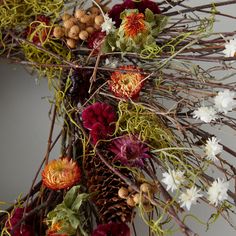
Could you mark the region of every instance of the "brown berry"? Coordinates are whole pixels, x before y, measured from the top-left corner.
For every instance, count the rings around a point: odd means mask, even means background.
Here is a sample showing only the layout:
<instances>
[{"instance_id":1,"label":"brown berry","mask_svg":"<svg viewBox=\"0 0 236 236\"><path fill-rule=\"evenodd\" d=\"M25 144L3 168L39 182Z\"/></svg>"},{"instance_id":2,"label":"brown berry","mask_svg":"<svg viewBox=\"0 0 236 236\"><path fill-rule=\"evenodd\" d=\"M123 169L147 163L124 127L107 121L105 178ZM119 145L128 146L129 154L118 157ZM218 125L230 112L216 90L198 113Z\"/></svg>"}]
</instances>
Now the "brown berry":
<instances>
[{"instance_id":1,"label":"brown berry","mask_svg":"<svg viewBox=\"0 0 236 236\"><path fill-rule=\"evenodd\" d=\"M94 28L91 26L90 26L85 29L89 34L92 34L94 32Z\"/></svg>"},{"instance_id":2,"label":"brown berry","mask_svg":"<svg viewBox=\"0 0 236 236\"><path fill-rule=\"evenodd\" d=\"M62 16L62 20L65 21L71 18L72 16L70 14L66 13Z\"/></svg>"},{"instance_id":3,"label":"brown berry","mask_svg":"<svg viewBox=\"0 0 236 236\"><path fill-rule=\"evenodd\" d=\"M104 20L103 16L101 15L99 15L95 17L95 24L101 26L103 24Z\"/></svg>"},{"instance_id":4,"label":"brown berry","mask_svg":"<svg viewBox=\"0 0 236 236\"><path fill-rule=\"evenodd\" d=\"M61 38L65 35L65 31L64 28L63 28L60 26L56 26L55 28L54 26L53 32L53 36L57 38Z\"/></svg>"},{"instance_id":5,"label":"brown berry","mask_svg":"<svg viewBox=\"0 0 236 236\"><path fill-rule=\"evenodd\" d=\"M73 39L78 40L79 39L79 35L80 29L78 25L73 25L70 29L68 33L68 37Z\"/></svg>"},{"instance_id":6,"label":"brown berry","mask_svg":"<svg viewBox=\"0 0 236 236\"><path fill-rule=\"evenodd\" d=\"M153 190L152 186L148 183L143 183L142 185L141 183L140 190L142 192L147 193L151 193Z\"/></svg>"},{"instance_id":7,"label":"brown berry","mask_svg":"<svg viewBox=\"0 0 236 236\"><path fill-rule=\"evenodd\" d=\"M83 23L88 24L90 21L91 17L88 15L84 15L84 16L80 18L80 22Z\"/></svg>"},{"instance_id":8,"label":"brown berry","mask_svg":"<svg viewBox=\"0 0 236 236\"><path fill-rule=\"evenodd\" d=\"M76 24L72 21L74 20L69 19L65 21L64 20L63 26L67 29L69 29L74 25Z\"/></svg>"},{"instance_id":9,"label":"brown berry","mask_svg":"<svg viewBox=\"0 0 236 236\"><path fill-rule=\"evenodd\" d=\"M141 194L137 193L133 196L133 199L135 203L135 204L139 204L140 202L140 195Z\"/></svg>"},{"instance_id":10,"label":"brown berry","mask_svg":"<svg viewBox=\"0 0 236 236\"><path fill-rule=\"evenodd\" d=\"M101 28L101 26L99 25L94 24L94 28L97 30L100 30Z\"/></svg>"},{"instance_id":11,"label":"brown berry","mask_svg":"<svg viewBox=\"0 0 236 236\"><path fill-rule=\"evenodd\" d=\"M79 38L84 41L88 38L89 35L87 31L84 30L79 33Z\"/></svg>"},{"instance_id":12,"label":"brown berry","mask_svg":"<svg viewBox=\"0 0 236 236\"><path fill-rule=\"evenodd\" d=\"M68 38L70 39L67 39L66 43L68 46L68 47L72 49L76 48L77 42L76 40L72 39Z\"/></svg>"},{"instance_id":13,"label":"brown berry","mask_svg":"<svg viewBox=\"0 0 236 236\"><path fill-rule=\"evenodd\" d=\"M89 7L89 12L91 12L91 14L98 15L100 14L100 12L99 8L95 7L91 7L90 9Z\"/></svg>"},{"instance_id":14,"label":"brown berry","mask_svg":"<svg viewBox=\"0 0 236 236\"><path fill-rule=\"evenodd\" d=\"M74 16L78 19L80 20L80 19L86 14L84 10L79 9L78 8L75 12Z\"/></svg>"},{"instance_id":15,"label":"brown berry","mask_svg":"<svg viewBox=\"0 0 236 236\"><path fill-rule=\"evenodd\" d=\"M123 199L126 199L128 197L129 193L127 188L123 187L121 187L118 192L118 196Z\"/></svg>"},{"instance_id":16,"label":"brown berry","mask_svg":"<svg viewBox=\"0 0 236 236\"><path fill-rule=\"evenodd\" d=\"M136 205L133 199L133 197L129 196L131 197L128 197L126 201L128 206L132 207L136 207L134 206Z\"/></svg>"}]
</instances>

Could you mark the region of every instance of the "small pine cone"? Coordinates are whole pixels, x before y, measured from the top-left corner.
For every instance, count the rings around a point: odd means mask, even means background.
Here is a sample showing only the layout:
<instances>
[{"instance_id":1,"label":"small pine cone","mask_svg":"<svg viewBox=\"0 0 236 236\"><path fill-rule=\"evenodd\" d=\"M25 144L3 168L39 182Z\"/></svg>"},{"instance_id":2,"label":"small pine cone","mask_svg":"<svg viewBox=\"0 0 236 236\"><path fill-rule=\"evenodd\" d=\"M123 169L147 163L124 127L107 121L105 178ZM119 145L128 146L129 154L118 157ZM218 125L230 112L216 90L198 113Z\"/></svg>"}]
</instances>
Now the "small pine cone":
<instances>
[{"instance_id":1,"label":"small pine cone","mask_svg":"<svg viewBox=\"0 0 236 236\"><path fill-rule=\"evenodd\" d=\"M90 193L95 193L93 201L96 206L98 211L98 215L102 223L106 223L111 221L114 222L131 222L133 213L133 208L127 205L126 199L123 199L118 196L118 192L121 187L126 185L123 181L106 167L99 158L96 156L92 158L88 156L86 163L86 169L88 181L88 188ZM125 170L121 170L123 175L128 174L123 172L128 172Z\"/></svg>"}]
</instances>

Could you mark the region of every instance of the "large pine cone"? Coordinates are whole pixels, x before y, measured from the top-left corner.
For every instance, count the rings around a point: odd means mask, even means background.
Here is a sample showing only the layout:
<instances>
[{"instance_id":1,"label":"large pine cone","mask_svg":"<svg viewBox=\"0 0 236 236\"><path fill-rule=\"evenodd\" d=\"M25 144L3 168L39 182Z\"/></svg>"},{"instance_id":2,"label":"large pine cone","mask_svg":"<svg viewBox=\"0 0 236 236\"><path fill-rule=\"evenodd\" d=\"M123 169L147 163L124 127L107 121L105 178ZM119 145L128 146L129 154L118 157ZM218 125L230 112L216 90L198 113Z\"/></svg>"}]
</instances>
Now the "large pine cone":
<instances>
[{"instance_id":1,"label":"large pine cone","mask_svg":"<svg viewBox=\"0 0 236 236\"><path fill-rule=\"evenodd\" d=\"M114 222L130 222L132 218L133 209L127 205L126 200L122 199L118 196L118 191L122 186L127 187L127 185L117 176L96 156L92 157L88 157L86 163L86 169L88 181L87 180L88 188L90 193L94 193L93 201L97 208L98 212L99 219L102 223L106 223L111 221ZM126 170L120 170L122 174L127 175Z\"/></svg>"}]
</instances>

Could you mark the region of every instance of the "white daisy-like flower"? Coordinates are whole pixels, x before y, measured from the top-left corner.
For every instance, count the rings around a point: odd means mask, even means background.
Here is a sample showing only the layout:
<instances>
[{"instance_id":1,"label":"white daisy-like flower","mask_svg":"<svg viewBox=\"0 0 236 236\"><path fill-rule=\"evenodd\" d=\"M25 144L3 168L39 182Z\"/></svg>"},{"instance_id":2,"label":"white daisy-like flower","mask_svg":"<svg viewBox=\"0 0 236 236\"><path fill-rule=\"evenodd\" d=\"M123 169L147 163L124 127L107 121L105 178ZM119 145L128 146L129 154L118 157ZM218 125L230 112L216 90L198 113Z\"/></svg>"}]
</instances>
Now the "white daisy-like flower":
<instances>
[{"instance_id":1,"label":"white daisy-like flower","mask_svg":"<svg viewBox=\"0 0 236 236\"><path fill-rule=\"evenodd\" d=\"M208 199L210 202L210 203L215 205L216 206L221 202L227 199L228 197L227 190L228 192L229 186L229 182L219 178L216 180L215 180L209 188L208 191Z\"/></svg>"},{"instance_id":2,"label":"white daisy-like flower","mask_svg":"<svg viewBox=\"0 0 236 236\"><path fill-rule=\"evenodd\" d=\"M174 190L178 189L179 186L185 181L184 172L183 172L179 170L175 171L176 170L170 170L167 172L163 173L163 177L162 182L167 185L167 191L170 190L173 192Z\"/></svg>"},{"instance_id":3,"label":"white daisy-like flower","mask_svg":"<svg viewBox=\"0 0 236 236\"><path fill-rule=\"evenodd\" d=\"M231 91L227 89L226 89L223 91L218 92L218 95L214 97L214 101L216 109L220 112L225 112L223 113L227 114L227 112L232 111L232 110L236 104L236 101L234 100L235 92Z\"/></svg>"},{"instance_id":4,"label":"white daisy-like flower","mask_svg":"<svg viewBox=\"0 0 236 236\"><path fill-rule=\"evenodd\" d=\"M203 122L210 123L210 122L215 120L217 118L216 113L217 113L215 109L212 107L207 107L203 106L197 109L198 110L193 111L193 118L199 119L203 121Z\"/></svg>"},{"instance_id":5,"label":"white daisy-like flower","mask_svg":"<svg viewBox=\"0 0 236 236\"><path fill-rule=\"evenodd\" d=\"M209 138L206 143L205 148L206 159L208 159L208 160L216 162L218 160L216 156L217 155L221 153L223 149L222 145L219 144L219 140L216 139L216 137L211 137L213 138Z\"/></svg>"},{"instance_id":6,"label":"white daisy-like flower","mask_svg":"<svg viewBox=\"0 0 236 236\"><path fill-rule=\"evenodd\" d=\"M225 46L225 50L223 50L223 52L225 55L225 57L234 57L236 52L236 38L232 39L223 46Z\"/></svg>"},{"instance_id":7,"label":"white daisy-like flower","mask_svg":"<svg viewBox=\"0 0 236 236\"><path fill-rule=\"evenodd\" d=\"M115 22L111 21L113 20L107 15L109 14L105 14L104 17L104 21L102 25L101 26L101 30L102 32L106 32L107 36L111 31L112 33L115 29Z\"/></svg>"},{"instance_id":8,"label":"white daisy-like flower","mask_svg":"<svg viewBox=\"0 0 236 236\"><path fill-rule=\"evenodd\" d=\"M187 210L190 210L192 204L196 204L196 203L198 199L199 198L203 196L203 195L199 193L200 191L200 189L198 189L195 186L191 187L192 188L186 190L186 192L182 193L179 197L181 205L181 207L186 207Z\"/></svg>"}]
</instances>

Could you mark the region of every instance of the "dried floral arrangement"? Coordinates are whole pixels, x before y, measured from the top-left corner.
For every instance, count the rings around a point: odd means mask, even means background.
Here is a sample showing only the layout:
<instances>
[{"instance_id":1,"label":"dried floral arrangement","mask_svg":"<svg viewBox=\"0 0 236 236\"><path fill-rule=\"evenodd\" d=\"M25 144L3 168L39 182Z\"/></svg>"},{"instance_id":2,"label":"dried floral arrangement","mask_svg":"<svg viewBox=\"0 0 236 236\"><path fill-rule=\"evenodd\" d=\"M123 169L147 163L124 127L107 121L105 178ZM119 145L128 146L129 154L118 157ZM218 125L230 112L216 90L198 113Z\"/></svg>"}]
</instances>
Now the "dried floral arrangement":
<instances>
[{"instance_id":1,"label":"dried floral arrangement","mask_svg":"<svg viewBox=\"0 0 236 236\"><path fill-rule=\"evenodd\" d=\"M235 133L235 75L236 43L235 32L214 32L214 24L219 16L235 21L235 17L218 10L220 6L235 7L236 1L224 1L192 7L184 0L166 0L162 1L140 0L108 1L38 0L0 0L0 57L31 68L39 77L48 79L49 90L54 91L54 97L51 101L51 128L49 133L47 150L28 194L7 210L3 211L0 217L1 227L1 235L28 236L38 235L57 236L89 235L96 236L119 236L139 235L135 228L135 218L141 218L149 229L149 235L174 235L178 232L188 235L199 235L186 224L186 219L202 221L190 211L199 204L215 210L202 227L209 228L221 216L235 229L230 217L235 214L236 194L236 169L233 164L236 152L215 134L216 129L227 128L230 132ZM61 156L51 157L50 152L61 139ZM56 139L51 140L56 120L62 123L61 130ZM41 181L36 184L36 178L41 175Z\"/></svg>"}]
</instances>

